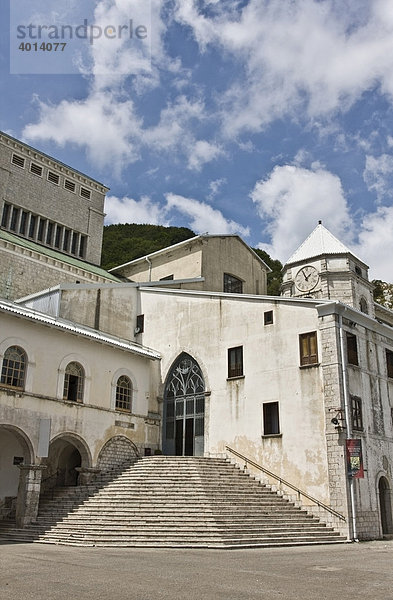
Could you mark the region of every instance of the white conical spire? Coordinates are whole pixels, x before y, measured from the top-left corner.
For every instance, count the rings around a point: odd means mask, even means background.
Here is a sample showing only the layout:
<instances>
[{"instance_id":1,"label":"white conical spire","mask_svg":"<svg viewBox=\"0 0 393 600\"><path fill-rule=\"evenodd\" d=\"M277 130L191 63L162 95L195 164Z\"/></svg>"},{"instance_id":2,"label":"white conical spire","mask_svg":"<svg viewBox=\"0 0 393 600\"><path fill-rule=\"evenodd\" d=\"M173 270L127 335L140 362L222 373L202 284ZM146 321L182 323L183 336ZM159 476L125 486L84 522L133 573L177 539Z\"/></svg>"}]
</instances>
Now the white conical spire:
<instances>
[{"instance_id":1,"label":"white conical spire","mask_svg":"<svg viewBox=\"0 0 393 600\"><path fill-rule=\"evenodd\" d=\"M323 226L321 221L319 221L318 225L288 260L286 264L298 263L322 255L331 254L352 254L355 258L359 258L341 242L328 230Z\"/></svg>"}]
</instances>

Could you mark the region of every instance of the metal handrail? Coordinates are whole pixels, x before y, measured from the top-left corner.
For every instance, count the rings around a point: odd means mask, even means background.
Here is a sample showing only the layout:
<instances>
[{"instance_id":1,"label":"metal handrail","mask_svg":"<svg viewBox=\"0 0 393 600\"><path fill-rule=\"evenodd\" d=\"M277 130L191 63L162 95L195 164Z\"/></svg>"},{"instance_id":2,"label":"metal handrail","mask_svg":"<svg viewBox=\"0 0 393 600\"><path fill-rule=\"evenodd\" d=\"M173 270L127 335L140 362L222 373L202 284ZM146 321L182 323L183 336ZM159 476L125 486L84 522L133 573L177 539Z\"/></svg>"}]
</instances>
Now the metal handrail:
<instances>
[{"instance_id":1,"label":"metal handrail","mask_svg":"<svg viewBox=\"0 0 393 600\"><path fill-rule=\"evenodd\" d=\"M225 449L229 452L242 459L245 463L244 468L246 469L248 464L252 465L252 466L278 481L279 481L280 485L282 484L290 488L295 491L298 495L298 497L303 496L318 506L321 507L335 516L344 521L346 521L346 517L322 502L288 482L279 476L275 474L233 449L226 445Z\"/></svg>"}]
</instances>

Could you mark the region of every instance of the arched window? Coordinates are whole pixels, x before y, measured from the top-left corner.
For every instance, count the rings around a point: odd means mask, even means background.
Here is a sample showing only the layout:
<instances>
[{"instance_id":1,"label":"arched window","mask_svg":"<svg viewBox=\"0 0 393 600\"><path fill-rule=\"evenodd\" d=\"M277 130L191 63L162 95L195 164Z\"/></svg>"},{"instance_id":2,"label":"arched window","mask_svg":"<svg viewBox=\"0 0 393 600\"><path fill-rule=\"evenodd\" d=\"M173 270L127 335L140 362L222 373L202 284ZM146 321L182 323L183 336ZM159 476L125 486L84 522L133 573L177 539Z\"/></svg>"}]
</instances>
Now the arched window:
<instances>
[{"instance_id":1,"label":"arched window","mask_svg":"<svg viewBox=\"0 0 393 600\"><path fill-rule=\"evenodd\" d=\"M25 351L21 348L17 346L11 346L5 351L2 365L1 378L1 384L20 389L24 389L26 371L27 359Z\"/></svg>"},{"instance_id":2,"label":"arched window","mask_svg":"<svg viewBox=\"0 0 393 600\"><path fill-rule=\"evenodd\" d=\"M130 380L127 376L123 375L117 380L116 389L116 401L115 406L117 410L125 411L129 412L131 411L132 385Z\"/></svg>"},{"instance_id":3,"label":"arched window","mask_svg":"<svg viewBox=\"0 0 393 600\"><path fill-rule=\"evenodd\" d=\"M83 367L79 363L75 362L70 362L67 366L65 372L63 398L70 401L77 402L83 402L84 384L85 375Z\"/></svg>"}]
</instances>

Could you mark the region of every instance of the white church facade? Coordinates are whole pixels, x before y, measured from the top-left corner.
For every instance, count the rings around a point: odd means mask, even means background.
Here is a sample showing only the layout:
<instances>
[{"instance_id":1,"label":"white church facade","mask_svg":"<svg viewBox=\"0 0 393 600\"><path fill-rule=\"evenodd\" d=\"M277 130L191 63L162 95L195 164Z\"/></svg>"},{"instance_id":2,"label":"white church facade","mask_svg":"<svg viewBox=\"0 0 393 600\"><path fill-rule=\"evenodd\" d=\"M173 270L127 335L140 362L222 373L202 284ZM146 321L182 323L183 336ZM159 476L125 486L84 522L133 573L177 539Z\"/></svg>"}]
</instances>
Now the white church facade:
<instances>
[{"instance_id":1,"label":"white church facade","mask_svg":"<svg viewBox=\"0 0 393 600\"><path fill-rule=\"evenodd\" d=\"M15 303L5 299L0 306L0 359L2 367L0 390L0 449L0 492L0 503L18 497L17 511L21 524L33 519L42 479L48 487L60 481L74 483L75 471L81 481L133 455L158 452L177 455L236 456L241 463L256 463L265 469L263 477L271 483L278 477L304 493L305 505L314 500L333 511L339 528L350 538L370 539L392 534L393 392L393 313L374 304L367 266L320 223L285 265L282 296L266 296L267 267L238 236L199 236L116 268L104 280L92 282L63 280L40 292L34 289ZM21 349L24 353L24 380L12 379L10 363L21 365ZM83 395L78 397L78 380L83 377Z\"/></svg>"}]
</instances>

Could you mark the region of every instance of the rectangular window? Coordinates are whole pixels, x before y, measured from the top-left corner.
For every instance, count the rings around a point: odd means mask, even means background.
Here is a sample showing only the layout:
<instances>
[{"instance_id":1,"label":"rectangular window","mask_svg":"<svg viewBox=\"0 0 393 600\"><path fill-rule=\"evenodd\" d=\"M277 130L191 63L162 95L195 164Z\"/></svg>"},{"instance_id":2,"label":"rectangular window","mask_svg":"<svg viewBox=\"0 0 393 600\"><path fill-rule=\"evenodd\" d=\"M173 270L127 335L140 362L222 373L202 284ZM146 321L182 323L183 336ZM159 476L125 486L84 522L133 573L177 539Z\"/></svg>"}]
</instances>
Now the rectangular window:
<instances>
[{"instance_id":1,"label":"rectangular window","mask_svg":"<svg viewBox=\"0 0 393 600\"><path fill-rule=\"evenodd\" d=\"M65 178L64 184L64 188L68 190L68 191L75 192L76 186L74 182L70 180L66 179Z\"/></svg>"},{"instance_id":2,"label":"rectangular window","mask_svg":"<svg viewBox=\"0 0 393 600\"><path fill-rule=\"evenodd\" d=\"M44 238L45 228L46 223L46 219L40 218L39 221L37 236L37 240L40 242L43 242Z\"/></svg>"},{"instance_id":3,"label":"rectangular window","mask_svg":"<svg viewBox=\"0 0 393 600\"><path fill-rule=\"evenodd\" d=\"M317 337L317 332L309 332L311 333L299 334L300 352L300 362L301 366L316 364L318 363Z\"/></svg>"},{"instance_id":4,"label":"rectangular window","mask_svg":"<svg viewBox=\"0 0 393 600\"><path fill-rule=\"evenodd\" d=\"M363 431L362 403L360 398L355 396L350 396L351 404L352 428L355 431Z\"/></svg>"},{"instance_id":5,"label":"rectangular window","mask_svg":"<svg viewBox=\"0 0 393 600\"><path fill-rule=\"evenodd\" d=\"M268 311L264 312L264 325L268 325L273 324L273 311Z\"/></svg>"},{"instance_id":6,"label":"rectangular window","mask_svg":"<svg viewBox=\"0 0 393 600\"><path fill-rule=\"evenodd\" d=\"M5 228L8 228L9 217L11 209L11 207L10 205L5 203L3 207L3 211L2 216L1 226Z\"/></svg>"},{"instance_id":7,"label":"rectangular window","mask_svg":"<svg viewBox=\"0 0 393 600\"><path fill-rule=\"evenodd\" d=\"M40 165L33 163L31 163L30 166L30 172L38 176L42 176L43 170L43 169Z\"/></svg>"},{"instance_id":8,"label":"rectangular window","mask_svg":"<svg viewBox=\"0 0 393 600\"><path fill-rule=\"evenodd\" d=\"M91 195L91 191L89 189L82 187L81 187L80 191L80 195L85 198L88 199L90 199Z\"/></svg>"},{"instance_id":9,"label":"rectangular window","mask_svg":"<svg viewBox=\"0 0 393 600\"><path fill-rule=\"evenodd\" d=\"M59 185L60 178L59 175L51 171L48 171L48 181L49 181L57 185Z\"/></svg>"},{"instance_id":10,"label":"rectangular window","mask_svg":"<svg viewBox=\"0 0 393 600\"><path fill-rule=\"evenodd\" d=\"M62 231L62 227L59 225L57 225L56 228L55 238L54 245L56 248L60 249L61 245Z\"/></svg>"},{"instance_id":11,"label":"rectangular window","mask_svg":"<svg viewBox=\"0 0 393 600\"><path fill-rule=\"evenodd\" d=\"M243 293L243 282L239 279L227 273L224 273L223 291L229 293Z\"/></svg>"},{"instance_id":12,"label":"rectangular window","mask_svg":"<svg viewBox=\"0 0 393 600\"><path fill-rule=\"evenodd\" d=\"M12 157L12 161L11 159L12 164L13 164L21 168L24 168L25 164L25 158L22 157L16 154L13 154Z\"/></svg>"},{"instance_id":13,"label":"rectangular window","mask_svg":"<svg viewBox=\"0 0 393 600\"><path fill-rule=\"evenodd\" d=\"M77 232L73 232L72 237L71 252L72 254L76 254L77 248L78 238L78 234Z\"/></svg>"},{"instance_id":14,"label":"rectangular window","mask_svg":"<svg viewBox=\"0 0 393 600\"><path fill-rule=\"evenodd\" d=\"M144 316L142 313L141 315L137 315L136 324L136 329L135 333L143 333L144 329Z\"/></svg>"},{"instance_id":15,"label":"rectangular window","mask_svg":"<svg viewBox=\"0 0 393 600\"><path fill-rule=\"evenodd\" d=\"M85 254L86 246L86 236L82 236L81 234L80 238L79 255L82 258L84 258Z\"/></svg>"},{"instance_id":16,"label":"rectangular window","mask_svg":"<svg viewBox=\"0 0 393 600\"><path fill-rule=\"evenodd\" d=\"M22 211L22 212L19 229L19 233L25 236L27 228L28 214L26 211Z\"/></svg>"},{"instance_id":17,"label":"rectangular window","mask_svg":"<svg viewBox=\"0 0 393 600\"><path fill-rule=\"evenodd\" d=\"M36 224L37 222L37 218L35 215L31 215L30 217L29 230L29 234L28 234L30 238L34 239L35 235Z\"/></svg>"},{"instance_id":18,"label":"rectangular window","mask_svg":"<svg viewBox=\"0 0 393 600\"><path fill-rule=\"evenodd\" d=\"M68 252L69 250L70 237L71 231L67 229L64 230L63 247L63 251Z\"/></svg>"},{"instance_id":19,"label":"rectangular window","mask_svg":"<svg viewBox=\"0 0 393 600\"><path fill-rule=\"evenodd\" d=\"M263 435L274 435L280 433L279 418L279 409L278 402L263 403Z\"/></svg>"},{"instance_id":20,"label":"rectangular window","mask_svg":"<svg viewBox=\"0 0 393 600\"><path fill-rule=\"evenodd\" d=\"M10 230L12 231L16 231L17 229L18 220L19 214L19 209L13 206L11 219L10 226Z\"/></svg>"},{"instance_id":21,"label":"rectangular window","mask_svg":"<svg viewBox=\"0 0 393 600\"><path fill-rule=\"evenodd\" d=\"M48 222L46 237L46 244L48 245L52 245L53 233L54 228L54 224L52 222Z\"/></svg>"},{"instance_id":22,"label":"rectangular window","mask_svg":"<svg viewBox=\"0 0 393 600\"><path fill-rule=\"evenodd\" d=\"M358 366L358 359L357 340L355 335L347 332L346 334L347 348L347 360L348 364L354 365Z\"/></svg>"},{"instance_id":23,"label":"rectangular window","mask_svg":"<svg viewBox=\"0 0 393 600\"><path fill-rule=\"evenodd\" d=\"M389 350L386 349L386 357L387 371L387 375L389 378L393 378L393 352Z\"/></svg>"},{"instance_id":24,"label":"rectangular window","mask_svg":"<svg viewBox=\"0 0 393 600\"><path fill-rule=\"evenodd\" d=\"M243 346L228 349L228 378L238 377L243 376Z\"/></svg>"}]
</instances>

